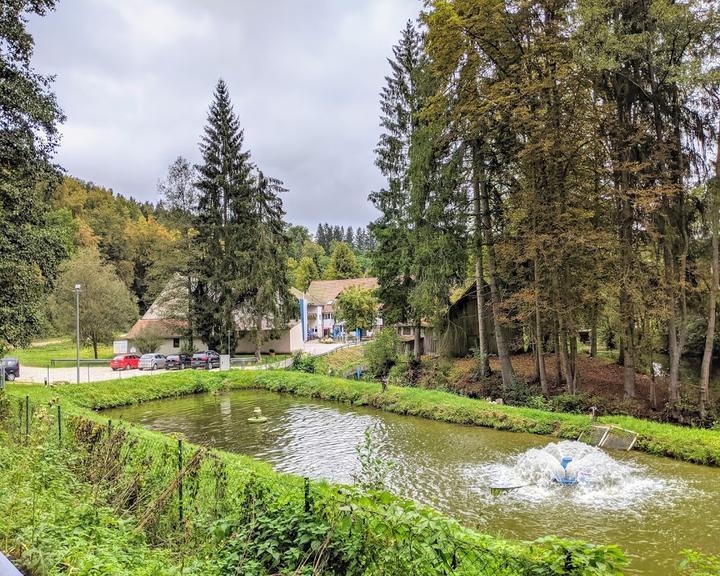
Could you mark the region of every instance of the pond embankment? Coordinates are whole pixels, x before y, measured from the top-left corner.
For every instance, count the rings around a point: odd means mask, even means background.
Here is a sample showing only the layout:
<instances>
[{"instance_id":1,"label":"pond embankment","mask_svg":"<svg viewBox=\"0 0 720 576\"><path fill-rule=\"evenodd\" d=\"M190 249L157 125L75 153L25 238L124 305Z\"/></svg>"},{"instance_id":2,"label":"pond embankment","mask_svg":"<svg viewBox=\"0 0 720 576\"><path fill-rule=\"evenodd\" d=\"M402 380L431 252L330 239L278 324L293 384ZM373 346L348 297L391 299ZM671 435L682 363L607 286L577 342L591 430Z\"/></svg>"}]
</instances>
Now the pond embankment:
<instances>
[{"instance_id":1,"label":"pond embankment","mask_svg":"<svg viewBox=\"0 0 720 576\"><path fill-rule=\"evenodd\" d=\"M577 439L580 433L592 424L589 416L493 404L440 391L403 387L390 387L384 393L378 384L288 371L231 371L206 373L186 372L92 384L66 385L42 392L47 398L58 395L86 408L99 409L222 389L260 389L377 408L392 412L454 423L487 427L501 430L547 434L566 439ZM720 431L685 427L622 416L606 416L599 419L601 423L613 424L633 430L640 434L634 448L648 453L709 466L720 466ZM17 384L13 389L23 388Z\"/></svg>"},{"instance_id":2,"label":"pond embankment","mask_svg":"<svg viewBox=\"0 0 720 576\"><path fill-rule=\"evenodd\" d=\"M620 574L625 561L617 548L549 537L532 542L520 542L479 534L436 512L386 493L366 494L322 482L305 483L299 476L275 473L269 466L244 456L185 443L181 453L177 438L133 426L111 426L105 417L90 410L231 387L241 388L278 386L278 378L296 382L304 375L276 372L261 380L241 372L200 374L190 372L118 382L50 387L11 385L0 452L0 482L17 486L0 497L0 538L10 556L32 571L43 561L43 574L88 573L100 564L118 573L137 574L367 574L550 575L559 573L581 575ZM18 410L27 394L32 417L24 420ZM56 425L57 402L62 406L61 428ZM110 544L93 548L99 539Z\"/></svg>"}]
</instances>

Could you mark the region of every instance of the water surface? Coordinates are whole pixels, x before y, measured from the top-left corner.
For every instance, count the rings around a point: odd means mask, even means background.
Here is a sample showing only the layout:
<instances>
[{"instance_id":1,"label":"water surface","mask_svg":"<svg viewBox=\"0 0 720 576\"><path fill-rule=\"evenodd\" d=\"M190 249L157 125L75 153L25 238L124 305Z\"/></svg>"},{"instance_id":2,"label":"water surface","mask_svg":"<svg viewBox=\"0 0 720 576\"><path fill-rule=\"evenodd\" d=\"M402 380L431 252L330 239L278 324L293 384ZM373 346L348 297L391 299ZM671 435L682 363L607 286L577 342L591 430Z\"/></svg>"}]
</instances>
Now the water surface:
<instances>
[{"instance_id":1,"label":"water surface","mask_svg":"<svg viewBox=\"0 0 720 576\"><path fill-rule=\"evenodd\" d=\"M552 438L443 423L373 410L258 391L239 391L216 395L195 395L105 411L109 418L122 418L162 432L180 432L193 442L245 454L272 464L279 471L349 484L360 470L356 450L369 427L382 456L393 463L388 482L391 491L433 507L487 533L531 540L550 533L593 542L619 544L632 560L630 574L672 574L683 548L720 553L720 470L634 452L591 452L583 461L583 481L576 486L561 486L545 477L548 453L585 450L576 444L552 447ZM490 484L532 484L497 496L490 495ZM257 405L269 419L266 424L251 424L246 421Z\"/></svg>"}]
</instances>

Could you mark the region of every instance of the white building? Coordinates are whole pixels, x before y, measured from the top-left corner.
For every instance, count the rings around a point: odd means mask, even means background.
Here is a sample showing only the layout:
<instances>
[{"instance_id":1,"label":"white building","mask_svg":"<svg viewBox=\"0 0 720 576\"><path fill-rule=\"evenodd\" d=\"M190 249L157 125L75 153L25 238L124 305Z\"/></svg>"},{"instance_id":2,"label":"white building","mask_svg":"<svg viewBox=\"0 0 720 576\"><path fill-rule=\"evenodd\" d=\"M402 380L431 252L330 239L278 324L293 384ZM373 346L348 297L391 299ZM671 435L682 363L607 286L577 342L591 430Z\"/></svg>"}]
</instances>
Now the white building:
<instances>
[{"instance_id":1,"label":"white building","mask_svg":"<svg viewBox=\"0 0 720 576\"><path fill-rule=\"evenodd\" d=\"M116 343L118 349L132 350L134 339L145 330L150 330L161 339L161 343L156 351L163 354L179 353L187 340L187 321L183 319L183 309L187 310L187 289L182 278L177 277L170 281L159 297L129 331L126 336L125 344L121 341ZM268 338L272 328L267 321L263 321L262 329L268 331L268 337L264 339L261 349L262 353L274 352L287 354L302 350L304 341L301 318L290 320L285 328L278 330L276 338ZM251 340L247 329L248 320L240 313L236 314L235 354L251 354L255 352L255 344ZM197 350L207 349L207 345L196 336L193 341L193 347ZM302 308L302 294L291 287L291 292L300 302Z\"/></svg>"},{"instance_id":2,"label":"white building","mask_svg":"<svg viewBox=\"0 0 720 576\"><path fill-rule=\"evenodd\" d=\"M338 296L346 289L353 286L375 290L378 286L377 278L355 278L340 280L316 280L311 282L307 290L301 297L301 322L303 326L303 339L307 339L328 337L338 338L344 335L344 325L336 321L334 317L334 304Z\"/></svg>"}]
</instances>

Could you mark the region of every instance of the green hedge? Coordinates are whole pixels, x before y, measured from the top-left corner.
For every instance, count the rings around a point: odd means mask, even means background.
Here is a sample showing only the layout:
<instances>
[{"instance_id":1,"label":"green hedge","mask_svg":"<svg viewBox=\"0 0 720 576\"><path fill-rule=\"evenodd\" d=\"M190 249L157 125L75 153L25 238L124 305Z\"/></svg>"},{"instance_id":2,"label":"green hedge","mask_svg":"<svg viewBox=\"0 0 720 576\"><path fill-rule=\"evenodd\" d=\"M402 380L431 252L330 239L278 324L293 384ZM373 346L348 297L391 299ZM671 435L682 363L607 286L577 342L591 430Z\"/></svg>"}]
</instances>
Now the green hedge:
<instances>
[{"instance_id":1,"label":"green hedge","mask_svg":"<svg viewBox=\"0 0 720 576\"><path fill-rule=\"evenodd\" d=\"M180 523L174 479L177 471L177 439L135 426L116 426L111 433L103 416L85 408L140 401L227 386L245 387L258 384L254 378L241 371L230 375L185 373L108 383L50 388L14 385L10 388L12 413L4 420L5 432L0 431L0 483L16 487L0 496L0 540L25 569L44 574L243 574L247 576L276 574L383 575L389 576L450 574L463 575L619 575L626 561L615 546L598 546L550 537L531 542L517 542L481 535L436 512L385 493L366 494L321 482L305 484L300 477L276 473L267 465L242 456L185 444L185 463L198 454L198 466L184 477L184 522ZM25 439L19 431L18 399L27 393L32 400L31 438ZM58 442L55 416L57 396L65 414L62 444ZM261 378L267 388L279 386L281 373L267 373Z\"/></svg>"}]
</instances>

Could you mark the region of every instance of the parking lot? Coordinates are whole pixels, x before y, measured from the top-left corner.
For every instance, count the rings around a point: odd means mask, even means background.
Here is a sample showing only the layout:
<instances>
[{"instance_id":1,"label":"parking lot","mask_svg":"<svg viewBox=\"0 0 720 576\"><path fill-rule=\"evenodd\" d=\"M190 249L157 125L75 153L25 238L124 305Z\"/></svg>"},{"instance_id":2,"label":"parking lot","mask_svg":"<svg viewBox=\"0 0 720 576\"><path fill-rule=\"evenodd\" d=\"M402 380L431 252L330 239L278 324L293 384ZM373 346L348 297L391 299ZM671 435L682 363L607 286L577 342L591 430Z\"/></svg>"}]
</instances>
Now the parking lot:
<instances>
[{"instance_id":1,"label":"parking lot","mask_svg":"<svg viewBox=\"0 0 720 576\"><path fill-rule=\"evenodd\" d=\"M49 368L33 367L21 365L19 382L25 382L42 384L47 382L51 384L66 383L75 383L77 378L76 367L72 366ZM166 373L169 371L162 369L152 371L148 370L142 371L137 369L114 371L108 366L100 365L90 365L86 366L80 365L80 382L97 382ZM305 344L305 352L312 355L321 355L341 347L342 343L326 344L321 344L316 341L312 341ZM234 366L233 369L264 369L283 366L267 365L259 366L252 364L245 366Z\"/></svg>"}]
</instances>

